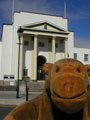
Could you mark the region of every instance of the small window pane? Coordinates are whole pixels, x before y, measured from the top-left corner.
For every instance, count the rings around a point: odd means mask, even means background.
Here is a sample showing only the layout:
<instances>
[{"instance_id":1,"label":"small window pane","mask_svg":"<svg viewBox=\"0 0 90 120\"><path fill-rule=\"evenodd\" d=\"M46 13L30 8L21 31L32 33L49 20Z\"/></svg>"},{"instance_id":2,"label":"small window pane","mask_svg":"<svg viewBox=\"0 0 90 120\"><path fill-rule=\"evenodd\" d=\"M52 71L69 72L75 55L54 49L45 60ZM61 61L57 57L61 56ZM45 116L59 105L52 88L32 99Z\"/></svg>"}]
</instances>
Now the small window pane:
<instances>
[{"instance_id":1,"label":"small window pane","mask_svg":"<svg viewBox=\"0 0 90 120\"><path fill-rule=\"evenodd\" d=\"M44 25L44 29L47 29L47 25Z\"/></svg>"},{"instance_id":2,"label":"small window pane","mask_svg":"<svg viewBox=\"0 0 90 120\"><path fill-rule=\"evenodd\" d=\"M39 47L44 47L44 43L43 42L39 42Z\"/></svg>"},{"instance_id":3,"label":"small window pane","mask_svg":"<svg viewBox=\"0 0 90 120\"><path fill-rule=\"evenodd\" d=\"M61 40L61 44L63 44L64 40Z\"/></svg>"},{"instance_id":4,"label":"small window pane","mask_svg":"<svg viewBox=\"0 0 90 120\"><path fill-rule=\"evenodd\" d=\"M52 38L49 38L48 41L50 44L52 40Z\"/></svg>"},{"instance_id":5,"label":"small window pane","mask_svg":"<svg viewBox=\"0 0 90 120\"><path fill-rule=\"evenodd\" d=\"M4 79L8 79L8 76L4 76Z\"/></svg>"},{"instance_id":6,"label":"small window pane","mask_svg":"<svg viewBox=\"0 0 90 120\"><path fill-rule=\"evenodd\" d=\"M74 53L74 59L77 60L77 53Z\"/></svg>"},{"instance_id":7,"label":"small window pane","mask_svg":"<svg viewBox=\"0 0 90 120\"><path fill-rule=\"evenodd\" d=\"M10 79L14 79L14 76L11 76Z\"/></svg>"},{"instance_id":8,"label":"small window pane","mask_svg":"<svg viewBox=\"0 0 90 120\"><path fill-rule=\"evenodd\" d=\"M89 61L89 55L88 54L84 54L84 61Z\"/></svg>"},{"instance_id":9,"label":"small window pane","mask_svg":"<svg viewBox=\"0 0 90 120\"><path fill-rule=\"evenodd\" d=\"M58 43L57 44L56 42L55 47L58 48Z\"/></svg>"},{"instance_id":10,"label":"small window pane","mask_svg":"<svg viewBox=\"0 0 90 120\"><path fill-rule=\"evenodd\" d=\"M24 41L24 45L27 46L29 45L29 41Z\"/></svg>"}]
</instances>

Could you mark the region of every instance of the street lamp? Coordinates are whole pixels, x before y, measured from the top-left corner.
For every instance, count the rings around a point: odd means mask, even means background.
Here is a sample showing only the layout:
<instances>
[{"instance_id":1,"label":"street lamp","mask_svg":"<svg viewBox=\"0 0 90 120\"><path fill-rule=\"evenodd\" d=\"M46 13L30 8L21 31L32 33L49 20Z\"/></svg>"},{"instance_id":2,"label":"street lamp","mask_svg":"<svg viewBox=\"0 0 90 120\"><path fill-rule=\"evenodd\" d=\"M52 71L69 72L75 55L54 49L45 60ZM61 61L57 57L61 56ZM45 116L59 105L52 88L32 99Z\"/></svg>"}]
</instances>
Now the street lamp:
<instances>
[{"instance_id":1,"label":"street lamp","mask_svg":"<svg viewBox=\"0 0 90 120\"><path fill-rule=\"evenodd\" d=\"M24 76L24 80L26 87L26 101L28 101L29 93L28 95L29 89L29 87L30 77L26 76Z\"/></svg>"},{"instance_id":2,"label":"street lamp","mask_svg":"<svg viewBox=\"0 0 90 120\"><path fill-rule=\"evenodd\" d=\"M17 83L16 94L16 98L19 98L19 71L20 59L20 45L22 45L20 39L22 35L23 31L20 27L17 32L18 32L19 43L16 43L19 45L18 54L18 72Z\"/></svg>"}]
</instances>

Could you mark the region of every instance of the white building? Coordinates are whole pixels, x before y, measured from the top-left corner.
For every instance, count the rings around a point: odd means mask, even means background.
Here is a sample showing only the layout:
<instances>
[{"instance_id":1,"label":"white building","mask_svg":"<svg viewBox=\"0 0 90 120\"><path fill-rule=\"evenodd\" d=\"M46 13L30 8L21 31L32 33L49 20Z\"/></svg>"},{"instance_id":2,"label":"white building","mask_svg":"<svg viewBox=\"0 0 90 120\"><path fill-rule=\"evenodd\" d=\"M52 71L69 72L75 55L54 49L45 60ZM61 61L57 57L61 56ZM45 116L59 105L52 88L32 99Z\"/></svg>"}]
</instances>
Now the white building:
<instances>
[{"instance_id":1,"label":"white building","mask_svg":"<svg viewBox=\"0 0 90 120\"><path fill-rule=\"evenodd\" d=\"M90 49L86 48L78 48L74 47L73 52L74 50L74 59L76 59L80 61L84 64L90 64Z\"/></svg>"},{"instance_id":2,"label":"white building","mask_svg":"<svg viewBox=\"0 0 90 120\"><path fill-rule=\"evenodd\" d=\"M43 76L43 74L41 70L41 66L46 62L54 63L56 61L63 58L67 58L67 57L71 58L75 57L74 53L77 53L77 58L79 55L79 59L82 63L83 61L82 57L83 59L82 53L85 54L89 54L89 49L82 50L81 48L74 48L74 33L70 31L68 31L68 20L63 18L59 16L55 16L42 14L32 13L24 12L22 12L18 13L14 13L14 20L13 24L9 25L3 25L2 37L2 41L0 43L0 80L7 80L8 75L10 78L11 79L17 80L19 78L21 81L24 75L24 69L28 70L27 71L27 77L28 75L31 79L32 80L37 80L44 79Z\"/></svg>"}]
</instances>

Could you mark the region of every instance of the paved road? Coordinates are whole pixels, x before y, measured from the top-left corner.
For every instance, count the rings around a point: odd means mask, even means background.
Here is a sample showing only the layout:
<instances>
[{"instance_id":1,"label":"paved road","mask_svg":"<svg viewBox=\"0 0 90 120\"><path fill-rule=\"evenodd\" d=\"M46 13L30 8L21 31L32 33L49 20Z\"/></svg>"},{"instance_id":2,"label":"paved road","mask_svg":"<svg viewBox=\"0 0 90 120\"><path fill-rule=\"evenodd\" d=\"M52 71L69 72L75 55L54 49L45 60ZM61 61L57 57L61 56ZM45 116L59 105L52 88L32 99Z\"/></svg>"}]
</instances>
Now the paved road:
<instances>
[{"instance_id":1,"label":"paved road","mask_svg":"<svg viewBox=\"0 0 90 120\"><path fill-rule=\"evenodd\" d=\"M1 104L0 109L0 120L3 120L7 114L15 108L14 106L2 106Z\"/></svg>"}]
</instances>

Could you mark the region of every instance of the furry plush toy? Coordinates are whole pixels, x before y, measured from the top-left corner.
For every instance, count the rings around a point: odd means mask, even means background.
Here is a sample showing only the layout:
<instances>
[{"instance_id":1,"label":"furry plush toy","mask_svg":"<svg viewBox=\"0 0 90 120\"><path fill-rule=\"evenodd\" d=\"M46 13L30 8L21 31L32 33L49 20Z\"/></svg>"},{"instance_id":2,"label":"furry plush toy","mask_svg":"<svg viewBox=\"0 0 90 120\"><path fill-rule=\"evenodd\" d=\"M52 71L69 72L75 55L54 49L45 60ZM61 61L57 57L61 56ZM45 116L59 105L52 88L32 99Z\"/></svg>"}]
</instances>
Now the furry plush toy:
<instances>
[{"instance_id":1,"label":"furry plush toy","mask_svg":"<svg viewBox=\"0 0 90 120\"><path fill-rule=\"evenodd\" d=\"M47 63L42 66L42 70L48 75L49 70L52 68L53 64L49 63Z\"/></svg>"},{"instance_id":2,"label":"furry plush toy","mask_svg":"<svg viewBox=\"0 0 90 120\"><path fill-rule=\"evenodd\" d=\"M90 65L85 65L86 68L89 76L90 78Z\"/></svg>"},{"instance_id":3,"label":"furry plush toy","mask_svg":"<svg viewBox=\"0 0 90 120\"><path fill-rule=\"evenodd\" d=\"M44 64L43 70L45 69L47 70L45 71L48 75L48 77L45 83L45 87L43 93L39 96L19 106L8 115L4 120L90 120L90 99L88 85L89 84L88 75L87 71L85 67L81 62L71 59L65 59L57 61L54 65L49 64L45 65ZM49 65L50 65L49 67L45 67ZM45 68L49 68L47 69Z\"/></svg>"}]
</instances>

